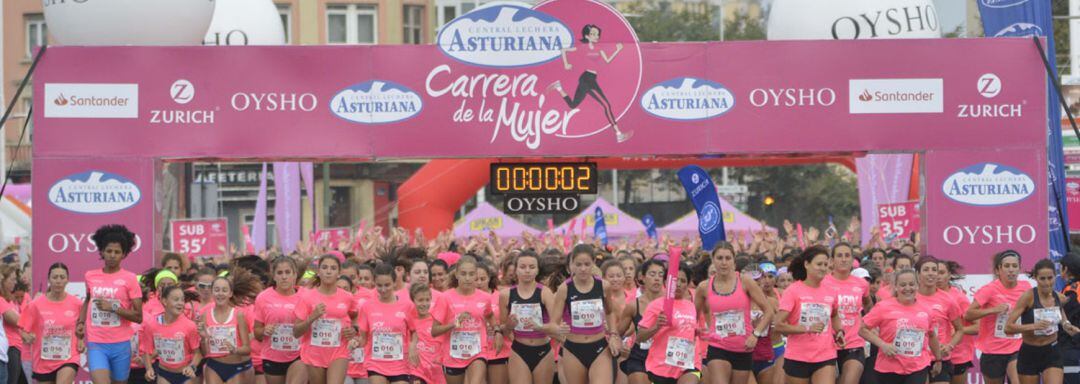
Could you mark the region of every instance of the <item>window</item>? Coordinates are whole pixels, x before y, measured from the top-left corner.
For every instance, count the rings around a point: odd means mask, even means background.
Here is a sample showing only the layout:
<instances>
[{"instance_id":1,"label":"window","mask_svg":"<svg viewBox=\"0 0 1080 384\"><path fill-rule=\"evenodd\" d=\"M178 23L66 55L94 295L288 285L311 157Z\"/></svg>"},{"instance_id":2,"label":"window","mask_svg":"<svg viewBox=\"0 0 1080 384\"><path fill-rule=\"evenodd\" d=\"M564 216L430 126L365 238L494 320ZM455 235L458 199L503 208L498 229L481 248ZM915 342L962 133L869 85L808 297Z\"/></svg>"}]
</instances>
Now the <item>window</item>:
<instances>
[{"instance_id":1,"label":"window","mask_svg":"<svg viewBox=\"0 0 1080 384\"><path fill-rule=\"evenodd\" d=\"M453 6L442 6L441 11L442 15L440 25L444 25L448 23L457 17L457 7Z\"/></svg>"},{"instance_id":2,"label":"window","mask_svg":"<svg viewBox=\"0 0 1080 384\"><path fill-rule=\"evenodd\" d=\"M332 44L374 44L377 40L377 8L373 5L333 5L327 7L327 43Z\"/></svg>"},{"instance_id":3,"label":"window","mask_svg":"<svg viewBox=\"0 0 1080 384\"><path fill-rule=\"evenodd\" d=\"M330 186L330 196L331 200L327 217L327 227L347 227L353 224L352 218L351 199L352 188L345 186Z\"/></svg>"},{"instance_id":4,"label":"window","mask_svg":"<svg viewBox=\"0 0 1080 384\"><path fill-rule=\"evenodd\" d=\"M277 7L285 33L285 40L286 44L291 44L292 40L291 17L291 6L288 4L277 4Z\"/></svg>"},{"instance_id":5,"label":"window","mask_svg":"<svg viewBox=\"0 0 1080 384\"><path fill-rule=\"evenodd\" d=\"M481 1L475 0L437 0L437 17L440 27L448 23L460 15L467 13L476 8Z\"/></svg>"},{"instance_id":6,"label":"window","mask_svg":"<svg viewBox=\"0 0 1080 384\"><path fill-rule=\"evenodd\" d=\"M424 6L405 5L403 9L403 42L406 44L423 44L423 16Z\"/></svg>"},{"instance_id":7,"label":"window","mask_svg":"<svg viewBox=\"0 0 1080 384\"><path fill-rule=\"evenodd\" d=\"M26 57L33 57L35 50L46 43L47 33L47 29L43 15L39 14L27 15L25 20L26 30Z\"/></svg>"}]
</instances>

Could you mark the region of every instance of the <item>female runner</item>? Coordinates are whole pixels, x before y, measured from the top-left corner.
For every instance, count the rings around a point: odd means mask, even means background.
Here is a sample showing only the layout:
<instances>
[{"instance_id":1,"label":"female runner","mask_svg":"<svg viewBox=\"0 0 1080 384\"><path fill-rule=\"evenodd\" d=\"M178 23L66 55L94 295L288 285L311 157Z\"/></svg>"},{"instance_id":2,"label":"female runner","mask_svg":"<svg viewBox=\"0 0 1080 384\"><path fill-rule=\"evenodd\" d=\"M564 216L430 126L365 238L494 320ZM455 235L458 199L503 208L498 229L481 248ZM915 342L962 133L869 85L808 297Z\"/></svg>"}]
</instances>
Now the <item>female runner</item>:
<instances>
[{"instance_id":1,"label":"female runner","mask_svg":"<svg viewBox=\"0 0 1080 384\"><path fill-rule=\"evenodd\" d=\"M214 303L205 310L197 321L203 340L203 351L206 362L203 376L208 384L249 382L252 366L251 356L250 333L245 313L237 308L244 303L247 297L255 295L259 286L255 283L256 277L246 270L237 267L227 277L217 277L212 284Z\"/></svg>"},{"instance_id":2,"label":"female runner","mask_svg":"<svg viewBox=\"0 0 1080 384\"><path fill-rule=\"evenodd\" d=\"M937 281L941 276L939 272L940 262L932 256L927 255L922 257L915 265L918 281L918 288L916 299L931 315L931 325L936 335L941 351L940 367L934 369L930 378L930 383L938 383L947 384L951 382L952 366L948 358L954 348L961 342L963 334L963 326L961 322L963 310L947 292L939 289Z\"/></svg>"},{"instance_id":3,"label":"female runner","mask_svg":"<svg viewBox=\"0 0 1080 384\"><path fill-rule=\"evenodd\" d=\"M87 289L87 296L79 316L79 324L86 331L87 349L87 362L94 383L126 382L130 373L132 351L130 342L134 334L131 323L142 323L142 290L134 274L121 268L121 263L131 252L135 243L135 235L122 225L107 225L98 229L92 237L103 261L103 268L86 272L84 279Z\"/></svg>"},{"instance_id":4,"label":"female runner","mask_svg":"<svg viewBox=\"0 0 1080 384\"><path fill-rule=\"evenodd\" d=\"M162 293L165 309L164 313L146 320L140 336L143 361L148 362L145 377L148 381L160 384L195 384L196 369L202 361L201 339L195 323L183 315L185 308L185 296L180 286L169 286Z\"/></svg>"},{"instance_id":5,"label":"female runner","mask_svg":"<svg viewBox=\"0 0 1080 384\"><path fill-rule=\"evenodd\" d=\"M381 264L375 268L375 282L378 295L375 300L368 300L361 309L358 319L359 332L356 344L365 346L366 364L369 379L372 384L408 384L410 380L410 364L418 364L416 348L416 334L414 330L414 319L407 315L414 310L411 302L399 299L393 290L395 273L392 264Z\"/></svg>"},{"instance_id":6,"label":"female runner","mask_svg":"<svg viewBox=\"0 0 1080 384\"><path fill-rule=\"evenodd\" d=\"M619 318L619 334L626 335L632 322L634 329L630 334L632 346L627 359L620 364L621 371L627 375L630 384L648 384L650 379L646 367L646 361L653 342L640 338L640 322L645 311L653 301L665 297L664 280L666 276L666 267L664 262L656 259L650 259L643 264L637 274L642 283L643 290L640 297L631 298L633 305L627 304Z\"/></svg>"},{"instance_id":7,"label":"female runner","mask_svg":"<svg viewBox=\"0 0 1080 384\"><path fill-rule=\"evenodd\" d=\"M869 285L865 279L851 276L854 260L851 245L841 242L832 247L833 268L831 273L822 280L824 285L834 287L837 291L837 302L842 320L845 337L844 345L837 352L837 362L840 372L839 384L858 384L864 370L866 341L859 334L861 320L864 308L871 308L871 303Z\"/></svg>"},{"instance_id":8,"label":"female runner","mask_svg":"<svg viewBox=\"0 0 1080 384\"><path fill-rule=\"evenodd\" d=\"M64 292L68 282L68 267L62 263L56 263L49 267L49 288L46 294L32 301L22 315L18 326L25 331L25 341L31 351L33 372L33 380L39 383L73 384L79 367L80 354L85 351L85 344L76 330L77 314L83 305L78 298Z\"/></svg>"},{"instance_id":9,"label":"female runner","mask_svg":"<svg viewBox=\"0 0 1080 384\"><path fill-rule=\"evenodd\" d=\"M605 290L604 283L593 275L595 252L592 246L585 244L579 244L572 249L569 259L572 278L560 286L551 308L551 322L558 330L558 334L565 338L562 347L561 362L564 376L567 384L576 384L610 382L615 379L613 359L622 347L619 333L614 329L618 322L618 314L612 310L613 306L604 295ZM570 319L570 325L564 324L564 319Z\"/></svg>"},{"instance_id":10,"label":"female runner","mask_svg":"<svg viewBox=\"0 0 1080 384\"><path fill-rule=\"evenodd\" d=\"M415 308L413 321L417 338L416 349L419 356L419 364L411 367L410 372L414 380L420 380L427 384L445 384L446 381L441 369L442 362L440 353L443 345L443 338L433 337L431 331L434 321L430 313L434 291L429 286L421 284L414 284L410 289L411 299Z\"/></svg>"},{"instance_id":11,"label":"female runner","mask_svg":"<svg viewBox=\"0 0 1080 384\"><path fill-rule=\"evenodd\" d=\"M548 310L554 299L554 294L536 281L539 273L539 257L534 251L525 250L518 255L515 262L516 285L501 291L499 297L499 308L501 308L503 329L503 333L512 333L513 337L508 365L510 384L535 384L552 382L555 370L550 340L545 332L544 325L548 323L550 318Z\"/></svg>"},{"instance_id":12,"label":"female runner","mask_svg":"<svg viewBox=\"0 0 1080 384\"><path fill-rule=\"evenodd\" d=\"M709 331L709 347L704 361L707 368L710 382L715 384L726 383L742 384L747 382L753 369L753 352L760 338L768 337L768 329L774 315L775 310L751 276L740 274L735 267L735 252L729 243L719 243L712 253L712 263L717 273L705 284L698 286L695 297L698 313L706 321L705 325ZM762 320L755 326L751 319L751 304L763 309Z\"/></svg>"},{"instance_id":13,"label":"female runner","mask_svg":"<svg viewBox=\"0 0 1080 384\"><path fill-rule=\"evenodd\" d=\"M487 329L496 325L491 305L490 295L477 288L478 263L476 259L470 256L463 256L456 264L452 279L455 287L444 292L443 299L436 302L432 314L434 321L432 328L433 338L449 334L448 345L444 347L443 364L447 382L453 384L475 384L484 382L487 374L487 369L482 347L487 345ZM497 337L495 343L496 353L502 349L502 337Z\"/></svg>"},{"instance_id":14,"label":"female runner","mask_svg":"<svg viewBox=\"0 0 1080 384\"><path fill-rule=\"evenodd\" d=\"M296 290L298 269L294 260L286 256L279 256L271 263L272 277L272 286L259 294L255 301L254 310L254 335L262 340L262 351L264 375L269 384L303 384L307 378L305 367L300 361L300 343L293 333L293 326L297 319L294 313L301 299Z\"/></svg>"},{"instance_id":15,"label":"female runner","mask_svg":"<svg viewBox=\"0 0 1080 384\"><path fill-rule=\"evenodd\" d=\"M649 304L639 326L638 337L643 341L652 341L653 347L648 352L646 363L649 379L654 384L695 384L699 382L695 366L696 355L695 351L698 313L691 298L689 287L690 265L681 262L676 285L676 296L672 308L672 318L668 318L664 312L665 300L655 300Z\"/></svg>"},{"instance_id":16,"label":"female runner","mask_svg":"<svg viewBox=\"0 0 1080 384\"><path fill-rule=\"evenodd\" d=\"M302 293L295 312L297 320L293 328L293 337L301 337L301 360L307 367L309 384L335 384L344 382L351 354L347 341L356 335L355 321L357 314L356 302L351 294L336 287L336 282L340 274L340 261L335 255L327 254L318 258L318 272L313 279L313 288Z\"/></svg>"},{"instance_id":17,"label":"female runner","mask_svg":"<svg viewBox=\"0 0 1080 384\"><path fill-rule=\"evenodd\" d=\"M1054 264L1050 259L1044 259L1037 262L1030 275L1036 279L1037 287L1022 294L1011 310L1006 325L1006 334L1022 333L1022 344L1019 351L1017 368L1021 384L1061 384L1064 378L1062 353L1057 344L1059 326L1071 336L1080 331L1067 320L1062 308L1062 302L1067 300L1063 294L1054 291L1056 272ZM1020 318L1022 325L1015 323Z\"/></svg>"},{"instance_id":18,"label":"female runner","mask_svg":"<svg viewBox=\"0 0 1080 384\"><path fill-rule=\"evenodd\" d=\"M831 269L830 253L827 248L816 246L806 249L792 261L789 269L794 281L784 292L781 298L779 308L774 324L775 330L788 336L785 354L784 370L789 384L816 384L835 383L837 377L836 366L837 349L825 347L831 343L842 346L846 340L836 299L835 290L822 284L825 277Z\"/></svg>"},{"instance_id":19,"label":"female runner","mask_svg":"<svg viewBox=\"0 0 1080 384\"><path fill-rule=\"evenodd\" d=\"M487 366L487 382L493 384L508 384L508 373L507 364L510 353L509 347L501 348L497 353L494 347L495 340L502 338L502 346L509 346L510 342L501 326L488 328L488 343L484 349ZM480 263L478 271L478 288L485 293L489 293L490 305L493 311L493 319L496 324L501 324L501 310L499 306L498 283L495 266L489 262L485 261Z\"/></svg>"},{"instance_id":20,"label":"female runner","mask_svg":"<svg viewBox=\"0 0 1080 384\"><path fill-rule=\"evenodd\" d=\"M874 368L877 372L876 377L878 382L885 384L925 384L932 373L931 362L934 371L942 369L937 357L941 354L933 329L931 311L925 306L916 302L916 293L919 282L916 272L911 269L904 269L894 273L893 296L897 299L880 302L867 314L859 331L864 338L879 348ZM877 328L877 333L870 331Z\"/></svg>"},{"instance_id":21,"label":"female runner","mask_svg":"<svg viewBox=\"0 0 1080 384\"><path fill-rule=\"evenodd\" d=\"M1032 288L1028 282L1018 280L1021 261L1019 253L1008 250L995 255L993 259L994 280L976 291L973 302L964 315L966 321L979 321L980 328L976 342L976 346L982 353L979 364L987 384L1002 384L1007 375L1011 382L1019 382L1016 358L1022 342L1019 334L1011 335L1005 332L1010 309L1025 292Z\"/></svg>"}]
</instances>

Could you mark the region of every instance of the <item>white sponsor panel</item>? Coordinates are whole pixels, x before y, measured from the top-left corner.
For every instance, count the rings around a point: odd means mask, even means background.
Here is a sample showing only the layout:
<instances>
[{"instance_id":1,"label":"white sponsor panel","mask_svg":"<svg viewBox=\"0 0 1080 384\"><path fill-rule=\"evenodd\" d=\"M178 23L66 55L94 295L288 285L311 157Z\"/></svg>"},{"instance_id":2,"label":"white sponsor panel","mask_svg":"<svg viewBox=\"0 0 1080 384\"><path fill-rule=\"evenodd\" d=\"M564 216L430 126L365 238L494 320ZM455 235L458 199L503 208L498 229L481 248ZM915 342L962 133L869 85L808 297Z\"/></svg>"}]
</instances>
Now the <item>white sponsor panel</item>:
<instances>
[{"instance_id":1,"label":"white sponsor panel","mask_svg":"<svg viewBox=\"0 0 1080 384\"><path fill-rule=\"evenodd\" d=\"M138 118L138 84L99 84L45 83L44 88L44 117L49 118Z\"/></svg>"},{"instance_id":2,"label":"white sponsor panel","mask_svg":"<svg viewBox=\"0 0 1080 384\"><path fill-rule=\"evenodd\" d=\"M943 113L943 79L849 79L849 100L850 114L900 114L923 113Z\"/></svg>"},{"instance_id":3,"label":"white sponsor panel","mask_svg":"<svg viewBox=\"0 0 1080 384\"><path fill-rule=\"evenodd\" d=\"M124 177L118 175L97 171L90 171L68 176L55 182L50 189L48 195L49 201L57 207L71 212L93 214L108 213L115 212L132 207L140 201L141 193L137 185Z\"/></svg>"},{"instance_id":4,"label":"white sponsor panel","mask_svg":"<svg viewBox=\"0 0 1080 384\"><path fill-rule=\"evenodd\" d=\"M1023 200L1035 193L1035 185L1032 178L1018 169L994 163L980 163L958 170L947 178L941 188L947 197L957 202L979 206L995 206L1011 204Z\"/></svg>"},{"instance_id":5,"label":"white sponsor panel","mask_svg":"<svg viewBox=\"0 0 1080 384\"><path fill-rule=\"evenodd\" d=\"M437 37L437 45L443 53L456 60L479 66L512 68L537 65L559 58L563 49L572 47L574 43L574 33L558 19L543 12L537 11L518 3L495 3L475 10L459 17L444 26Z\"/></svg>"}]
</instances>

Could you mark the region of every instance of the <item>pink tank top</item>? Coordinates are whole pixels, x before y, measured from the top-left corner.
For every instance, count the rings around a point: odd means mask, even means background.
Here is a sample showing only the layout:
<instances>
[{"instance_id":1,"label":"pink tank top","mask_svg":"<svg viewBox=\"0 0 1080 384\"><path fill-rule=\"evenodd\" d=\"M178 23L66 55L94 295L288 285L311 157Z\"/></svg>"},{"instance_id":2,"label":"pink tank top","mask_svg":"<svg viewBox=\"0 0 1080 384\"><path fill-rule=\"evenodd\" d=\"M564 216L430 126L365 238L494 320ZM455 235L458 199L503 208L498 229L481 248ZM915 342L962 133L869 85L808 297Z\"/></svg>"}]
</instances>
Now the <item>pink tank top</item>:
<instances>
[{"instance_id":1,"label":"pink tank top","mask_svg":"<svg viewBox=\"0 0 1080 384\"><path fill-rule=\"evenodd\" d=\"M711 334L708 345L729 351L740 353L746 352L745 347L746 340L753 331L751 317L751 304L748 296L742 288L740 279L736 276L736 283L732 292L725 294L716 293L713 277L709 279L708 307L713 320L709 327Z\"/></svg>"},{"instance_id":2,"label":"pink tank top","mask_svg":"<svg viewBox=\"0 0 1080 384\"><path fill-rule=\"evenodd\" d=\"M239 334L239 329L236 316L236 308L230 309L227 318L223 321L219 322L214 316L213 306L209 306L205 314L206 330L209 336L209 342L208 347L209 353L205 356L208 358L221 357L229 355L229 350L228 345L232 345L235 348L239 348L240 343Z\"/></svg>"}]
</instances>

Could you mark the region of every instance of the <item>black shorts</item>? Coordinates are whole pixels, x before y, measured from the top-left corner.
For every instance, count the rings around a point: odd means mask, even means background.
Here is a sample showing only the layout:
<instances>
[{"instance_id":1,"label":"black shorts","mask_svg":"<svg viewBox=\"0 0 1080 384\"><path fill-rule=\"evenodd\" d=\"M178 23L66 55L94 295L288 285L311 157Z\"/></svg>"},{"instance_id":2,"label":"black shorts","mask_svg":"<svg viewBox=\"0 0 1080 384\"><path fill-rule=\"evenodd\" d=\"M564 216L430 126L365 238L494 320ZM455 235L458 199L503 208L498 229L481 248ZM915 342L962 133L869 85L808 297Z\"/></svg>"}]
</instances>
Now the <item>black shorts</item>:
<instances>
[{"instance_id":1,"label":"black shorts","mask_svg":"<svg viewBox=\"0 0 1080 384\"><path fill-rule=\"evenodd\" d=\"M648 376L650 380L653 384L677 384L679 378L671 378L663 376L657 375L651 372L647 372ZM698 371L696 370L687 370L680 373L680 378L688 373L693 373Z\"/></svg>"},{"instance_id":2,"label":"black shorts","mask_svg":"<svg viewBox=\"0 0 1080 384\"><path fill-rule=\"evenodd\" d=\"M265 359L264 359L262 363L263 369L265 375L278 376L286 376L288 370L291 365L301 359L298 358L288 362L277 362Z\"/></svg>"},{"instance_id":3,"label":"black shorts","mask_svg":"<svg viewBox=\"0 0 1080 384\"><path fill-rule=\"evenodd\" d=\"M1038 376L1045 370L1051 368L1063 368L1064 364L1064 359L1056 341L1046 346L1034 346L1026 344L1022 344L1018 354L1018 359L1017 370L1020 375L1033 376Z\"/></svg>"},{"instance_id":4,"label":"black shorts","mask_svg":"<svg viewBox=\"0 0 1080 384\"><path fill-rule=\"evenodd\" d=\"M753 361L752 352L739 353L729 351L709 345L706 356L702 363L703 366L707 366L710 361L717 360L721 360L729 362L731 364L732 370L741 371L753 371Z\"/></svg>"},{"instance_id":5,"label":"black shorts","mask_svg":"<svg viewBox=\"0 0 1080 384\"><path fill-rule=\"evenodd\" d=\"M932 377L930 380L931 383L936 382L951 382L953 374L953 367L951 362L947 361L941 361L941 370L937 375Z\"/></svg>"},{"instance_id":6,"label":"black shorts","mask_svg":"<svg viewBox=\"0 0 1080 384\"><path fill-rule=\"evenodd\" d=\"M974 367L974 363L970 361L958 364L953 364L950 362L952 368L951 372L951 376L958 376L965 375L969 369Z\"/></svg>"},{"instance_id":7,"label":"black shorts","mask_svg":"<svg viewBox=\"0 0 1080 384\"><path fill-rule=\"evenodd\" d=\"M787 375L795 378L806 379L811 378L814 373L820 369L830 367L835 369L836 363L836 359L830 359L825 361L814 363L810 363L787 359L785 359L784 366L784 370Z\"/></svg>"},{"instance_id":8,"label":"black shorts","mask_svg":"<svg viewBox=\"0 0 1080 384\"><path fill-rule=\"evenodd\" d=\"M486 360L487 366L506 365L508 362L508 358L500 358L496 359L492 359Z\"/></svg>"},{"instance_id":9,"label":"black shorts","mask_svg":"<svg viewBox=\"0 0 1080 384\"><path fill-rule=\"evenodd\" d=\"M636 344L631 348L628 359L620 363L619 367L624 374L629 375L636 373L647 373L645 365L645 361L648 354L648 350L643 350Z\"/></svg>"},{"instance_id":10,"label":"black shorts","mask_svg":"<svg viewBox=\"0 0 1080 384\"><path fill-rule=\"evenodd\" d=\"M1007 371L1007 365L1018 358L1018 353L1006 354L994 354L982 353L979 363L981 372L986 378L993 379L1001 379L1005 378Z\"/></svg>"},{"instance_id":11,"label":"black shorts","mask_svg":"<svg viewBox=\"0 0 1080 384\"><path fill-rule=\"evenodd\" d=\"M866 360L865 352L864 348L853 348L851 349L845 349L837 350L837 361L838 367L842 370L845 363L850 360L854 360L865 366Z\"/></svg>"},{"instance_id":12,"label":"black shorts","mask_svg":"<svg viewBox=\"0 0 1080 384\"><path fill-rule=\"evenodd\" d=\"M929 375L930 366L919 371L910 374L904 375L893 373L876 372L877 382L881 384L925 384Z\"/></svg>"},{"instance_id":13,"label":"black shorts","mask_svg":"<svg viewBox=\"0 0 1080 384\"><path fill-rule=\"evenodd\" d=\"M61 369L70 367L74 370L77 375L79 368L77 364L73 363L69 363L63 365L55 370L51 371L52 372L42 374L38 373L33 373L32 377L35 381L42 382L56 382L58 373Z\"/></svg>"},{"instance_id":14,"label":"black shorts","mask_svg":"<svg viewBox=\"0 0 1080 384\"><path fill-rule=\"evenodd\" d=\"M444 365L443 370L446 375L453 376L464 376L469 366L478 362L486 364L487 363L485 359L478 358L469 363L467 366L458 368L449 367ZM369 375L372 373L369 369Z\"/></svg>"},{"instance_id":15,"label":"black shorts","mask_svg":"<svg viewBox=\"0 0 1080 384\"><path fill-rule=\"evenodd\" d=\"M384 375L375 371L368 370L369 377L375 376L383 378L388 382L392 383L395 382L411 382L412 377L409 375L398 375L390 376Z\"/></svg>"}]
</instances>

